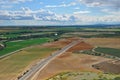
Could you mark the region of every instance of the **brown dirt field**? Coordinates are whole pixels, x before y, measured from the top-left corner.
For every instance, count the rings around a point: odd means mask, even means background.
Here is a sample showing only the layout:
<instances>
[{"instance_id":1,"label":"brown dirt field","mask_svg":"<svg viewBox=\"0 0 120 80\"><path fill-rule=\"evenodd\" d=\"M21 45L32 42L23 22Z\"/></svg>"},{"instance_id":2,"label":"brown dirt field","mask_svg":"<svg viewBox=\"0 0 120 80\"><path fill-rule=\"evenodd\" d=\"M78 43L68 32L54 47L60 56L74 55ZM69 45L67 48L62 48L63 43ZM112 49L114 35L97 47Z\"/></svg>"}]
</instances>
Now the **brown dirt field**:
<instances>
[{"instance_id":1,"label":"brown dirt field","mask_svg":"<svg viewBox=\"0 0 120 80\"><path fill-rule=\"evenodd\" d=\"M43 46L46 47L54 47L58 46L63 47L68 44L75 40L79 40L79 38L65 38L67 39L62 39L58 41L53 42L44 44Z\"/></svg>"},{"instance_id":2,"label":"brown dirt field","mask_svg":"<svg viewBox=\"0 0 120 80\"><path fill-rule=\"evenodd\" d=\"M59 56L60 57L67 57L72 54L70 53L73 52L81 50L88 50L93 48L93 46L82 41L80 43L74 46L67 51L68 52Z\"/></svg>"},{"instance_id":3,"label":"brown dirt field","mask_svg":"<svg viewBox=\"0 0 120 80\"><path fill-rule=\"evenodd\" d=\"M86 42L92 45L97 46L104 47L115 48L120 49L120 38L87 38L89 39L85 39L85 43Z\"/></svg>"},{"instance_id":4,"label":"brown dirt field","mask_svg":"<svg viewBox=\"0 0 120 80\"><path fill-rule=\"evenodd\" d=\"M91 66L96 63L102 62L108 60L110 60L105 58L93 56L84 54L75 54L71 53L77 50L81 50L94 48L92 46L84 42L80 42L80 43L70 49L62 55L61 55L48 64L41 72L39 72L38 76L36 76L35 80L44 80L53 76L59 73L66 71L87 71L98 72L102 72L92 67Z\"/></svg>"},{"instance_id":5,"label":"brown dirt field","mask_svg":"<svg viewBox=\"0 0 120 80\"><path fill-rule=\"evenodd\" d=\"M109 60L101 57L91 56L92 55L79 54L72 54L70 55L66 57L61 57L63 58L59 57L57 58L47 65L38 75L35 80L44 80L49 78L59 73L69 71L85 71L98 72L102 72L98 70L91 67L93 64L104 61Z\"/></svg>"},{"instance_id":6,"label":"brown dirt field","mask_svg":"<svg viewBox=\"0 0 120 80\"><path fill-rule=\"evenodd\" d=\"M88 50L93 48L93 46L82 41L83 42L81 42L75 46L74 46L68 50L68 52L72 52L80 50Z\"/></svg>"},{"instance_id":7,"label":"brown dirt field","mask_svg":"<svg viewBox=\"0 0 120 80\"><path fill-rule=\"evenodd\" d=\"M103 62L93 65L96 66L95 69L96 67L100 69L98 70L101 70L105 72L106 73L113 73L120 74L120 60L114 61L116 60L111 60Z\"/></svg>"}]
</instances>

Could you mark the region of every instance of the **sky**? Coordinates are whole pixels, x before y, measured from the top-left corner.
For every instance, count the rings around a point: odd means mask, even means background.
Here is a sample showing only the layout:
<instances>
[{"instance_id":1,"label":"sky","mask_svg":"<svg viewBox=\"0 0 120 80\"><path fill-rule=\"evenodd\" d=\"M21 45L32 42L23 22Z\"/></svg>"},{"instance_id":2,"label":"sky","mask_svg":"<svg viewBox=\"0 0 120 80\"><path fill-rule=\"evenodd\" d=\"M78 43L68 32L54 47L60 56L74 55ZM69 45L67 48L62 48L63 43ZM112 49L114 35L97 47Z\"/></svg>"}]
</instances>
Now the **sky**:
<instances>
[{"instance_id":1,"label":"sky","mask_svg":"<svg viewBox=\"0 0 120 80\"><path fill-rule=\"evenodd\" d=\"M42 25L79 25L96 24L120 24L120 0L0 0L0 26L5 25Z\"/></svg>"}]
</instances>

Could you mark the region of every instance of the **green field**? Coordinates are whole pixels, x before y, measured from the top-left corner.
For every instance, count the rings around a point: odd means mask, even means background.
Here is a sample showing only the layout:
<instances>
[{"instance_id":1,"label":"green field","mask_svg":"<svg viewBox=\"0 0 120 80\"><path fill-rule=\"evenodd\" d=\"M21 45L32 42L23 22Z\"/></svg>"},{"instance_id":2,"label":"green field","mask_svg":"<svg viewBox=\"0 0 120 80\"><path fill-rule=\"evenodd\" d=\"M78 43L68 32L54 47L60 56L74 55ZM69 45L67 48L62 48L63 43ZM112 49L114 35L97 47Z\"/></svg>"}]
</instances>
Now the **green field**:
<instances>
[{"instance_id":1,"label":"green field","mask_svg":"<svg viewBox=\"0 0 120 80\"><path fill-rule=\"evenodd\" d=\"M98 47L93 50L95 51L91 50L84 50L81 52L80 53L92 55L99 56L103 56L103 53L105 58L106 56L105 57L106 53L108 55L115 56L120 58L120 49L108 48L102 47ZM80 54L78 53L80 52L76 53L76 54Z\"/></svg>"},{"instance_id":2,"label":"green field","mask_svg":"<svg viewBox=\"0 0 120 80\"><path fill-rule=\"evenodd\" d=\"M4 55L5 54L9 53L22 48L29 47L29 46L43 43L47 42L51 39L49 38L34 38L36 39L32 39L20 41L12 42L8 42L6 43L6 47L2 50L0 52L0 56Z\"/></svg>"},{"instance_id":3,"label":"green field","mask_svg":"<svg viewBox=\"0 0 120 80\"><path fill-rule=\"evenodd\" d=\"M94 50L101 53L112 55L115 56L120 57L120 49L109 48L99 47Z\"/></svg>"}]
</instances>

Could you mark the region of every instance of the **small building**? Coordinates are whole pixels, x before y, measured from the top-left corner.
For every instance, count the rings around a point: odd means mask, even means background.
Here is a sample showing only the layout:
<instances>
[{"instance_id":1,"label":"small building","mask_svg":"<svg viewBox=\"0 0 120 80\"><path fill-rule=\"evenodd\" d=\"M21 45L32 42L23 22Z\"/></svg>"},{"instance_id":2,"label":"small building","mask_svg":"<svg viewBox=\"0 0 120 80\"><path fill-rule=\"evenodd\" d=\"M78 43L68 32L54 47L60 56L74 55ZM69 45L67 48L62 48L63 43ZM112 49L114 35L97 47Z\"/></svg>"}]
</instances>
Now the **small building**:
<instances>
[{"instance_id":1,"label":"small building","mask_svg":"<svg viewBox=\"0 0 120 80\"><path fill-rule=\"evenodd\" d=\"M0 44L0 50L2 50L5 46L2 44Z\"/></svg>"}]
</instances>

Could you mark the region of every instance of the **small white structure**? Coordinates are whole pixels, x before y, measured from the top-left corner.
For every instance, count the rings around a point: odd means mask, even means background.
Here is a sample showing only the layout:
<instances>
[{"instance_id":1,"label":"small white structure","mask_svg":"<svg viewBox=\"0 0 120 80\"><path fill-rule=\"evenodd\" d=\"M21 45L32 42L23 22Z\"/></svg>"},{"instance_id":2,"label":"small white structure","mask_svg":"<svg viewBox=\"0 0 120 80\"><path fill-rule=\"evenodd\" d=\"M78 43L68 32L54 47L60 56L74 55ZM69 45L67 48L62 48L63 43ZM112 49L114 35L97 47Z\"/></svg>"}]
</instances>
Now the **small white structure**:
<instances>
[{"instance_id":1,"label":"small white structure","mask_svg":"<svg viewBox=\"0 0 120 80\"><path fill-rule=\"evenodd\" d=\"M53 35L57 36L59 34L56 33Z\"/></svg>"},{"instance_id":2,"label":"small white structure","mask_svg":"<svg viewBox=\"0 0 120 80\"><path fill-rule=\"evenodd\" d=\"M1 47L4 47L4 45L2 44L0 44Z\"/></svg>"}]
</instances>

